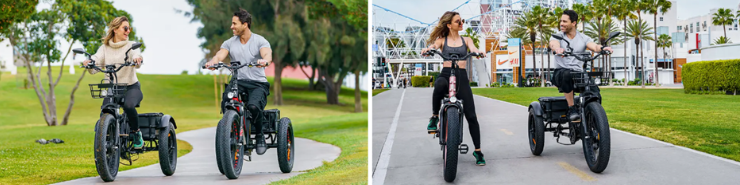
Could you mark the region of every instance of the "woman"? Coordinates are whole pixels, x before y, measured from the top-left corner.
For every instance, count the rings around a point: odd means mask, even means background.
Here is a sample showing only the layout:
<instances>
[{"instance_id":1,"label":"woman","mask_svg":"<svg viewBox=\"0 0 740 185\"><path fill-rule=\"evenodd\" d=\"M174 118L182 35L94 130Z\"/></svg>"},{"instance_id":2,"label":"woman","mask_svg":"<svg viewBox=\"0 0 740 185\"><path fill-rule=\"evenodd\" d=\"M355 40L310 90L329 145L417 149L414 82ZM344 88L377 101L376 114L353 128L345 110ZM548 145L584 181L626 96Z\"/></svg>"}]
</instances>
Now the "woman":
<instances>
[{"instance_id":1,"label":"woman","mask_svg":"<svg viewBox=\"0 0 740 185\"><path fill-rule=\"evenodd\" d=\"M138 113L134 107L142 101L143 95L134 69L138 69L143 59L139 49L129 51L129 57L131 61L136 63L136 67L132 66L124 67L116 73L117 77L119 83L127 84L127 90L124 101L123 108L128 120L131 131L135 133L134 148L141 149L143 145L143 138L138 123ZM123 64L126 52L135 42L127 40L131 29L128 18L124 16L113 19L109 25L109 29L106 36L102 39L104 43L91 58L97 66L104 66L107 64ZM103 101L103 105L111 101L108 97ZM92 74L98 73L92 69L88 71ZM86 60L83 64L87 66L90 60Z\"/></svg>"},{"instance_id":2,"label":"woman","mask_svg":"<svg viewBox=\"0 0 740 185\"><path fill-rule=\"evenodd\" d=\"M443 55L456 54L463 56L468 54L467 49L475 53L480 53L482 57L485 57L485 53L477 49L471 38L459 36L459 32L463 30L464 21L457 12L448 11L443 15L427 41L430 47L422 50L422 54L432 49L440 49ZM469 83L467 72L465 69L466 61L457 61L459 68L456 72L458 88L457 97L463 100L464 113L468 123L471 136L475 146L475 150L473 154L476 159L476 164L481 166L486 165L480 147L480 132L475 109L472 92ZM437 130L437 125L439 121L438 113L440 108L443 97L448 89L448 80L451 74L451 61L444 61L442 70L434 85L433 100L433 115L430 119L427 130Z\"/></svg>"}]
</instances>

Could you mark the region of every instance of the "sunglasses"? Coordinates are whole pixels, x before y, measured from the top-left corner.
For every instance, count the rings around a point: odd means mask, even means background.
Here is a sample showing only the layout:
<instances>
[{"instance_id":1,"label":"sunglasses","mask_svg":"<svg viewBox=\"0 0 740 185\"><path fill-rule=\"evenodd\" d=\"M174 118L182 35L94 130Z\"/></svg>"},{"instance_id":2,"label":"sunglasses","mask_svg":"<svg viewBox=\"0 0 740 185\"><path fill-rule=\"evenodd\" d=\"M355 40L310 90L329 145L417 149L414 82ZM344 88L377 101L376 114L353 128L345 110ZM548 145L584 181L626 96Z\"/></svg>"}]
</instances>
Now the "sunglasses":
<instances>
[{"instance_id":1,"label":"sunglasses","mask_svg":"<svg viewBox=\"0 0 740 185\"><path fill-rule=\"evenodd\" d=\"M465 20L463 19L459 19L461 20L455 21L455 23L460 24L464 24L465 22Z\"/></svg>"},{"instance_id":2,"label":"sunglasses","mask_svg":"<svg viewBox=\"0 0 740 185\"><path fill-rule=\"evenodd\" d=\"M126 32L130 29L129 28L128 26L124 26L123 28L125 33Z\"/></svg>"}]
</instances>

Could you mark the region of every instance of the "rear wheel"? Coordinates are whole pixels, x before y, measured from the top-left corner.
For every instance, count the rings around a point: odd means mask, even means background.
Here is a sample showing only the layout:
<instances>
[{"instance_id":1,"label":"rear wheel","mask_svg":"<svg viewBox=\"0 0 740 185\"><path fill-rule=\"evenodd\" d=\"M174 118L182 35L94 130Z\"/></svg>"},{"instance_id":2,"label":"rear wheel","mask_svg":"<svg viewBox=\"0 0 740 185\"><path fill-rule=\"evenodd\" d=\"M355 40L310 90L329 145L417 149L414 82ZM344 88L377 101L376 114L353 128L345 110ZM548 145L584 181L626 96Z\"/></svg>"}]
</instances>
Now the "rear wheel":
<instances>
[{"instance_id":1,"label":"rear wheel","mask_svg":"<svg viewBox=\"0 0 740 185\"><path fill-rule=\"evenodd\" d=\"M240 144L241 139L245 136L243 129L239 127L240 118L234 110L227 110L222 119L219 123L217 128L218 138L216 138L218 146L216 146L217 154L221 156L216 159L221 165L223 171L227 178L232 179L237 179L240 174L244 160L242 158L244 152L243 148Z\"/></svg>"},{"instance_id":2,"label":"rear wheel","mask_svg":"<svg viewBox=\"0 0 740 185\"><path fill-rule=\"evenodd\" d=\"M164 175L169 176L173 175L176 169L177 159L177 142L175 130L174 125L170 122L168 127L161 129L158 137L159 157L159 161L161 169Z\"/></svg>"},{"instance_id":3,"label":"rear wheel","mask_svg":"<svg viewBox=\"0 0 740 185\"><path fill-rule=\"evenodd\" d=\"M280 120L278 130L279 128L278 135L278 160L280 168L283 173L291 173L295 158L295 148L294 141L295 143L293 132L292 124L290 118L285 117Z\"/></svg>"},{"instance_id":4,"label":"rear wheel","mask_svg":"<svg viewBox=\"0 0 740 185\"><path fill-rule=\"evenodd\" d=\"M605 112L602 106L596 102L591 102L586 105L585 112L585 118L587 125L587 131L589 132L583 135L590 135L589 139L582 138L583 140L583 147L586 160L591 171L597 173L604 171L608 164L610 155L610 134L608 120Z\"/></svg>"},{"instance_id":5,"label":"rear wheel","mask_svg":"<svg viewBox=\"0 0 740 185\"><path fill-rule=\"evenodd\" d=\"M544 123L541 117L539 117L534 114L534 111L531 107L529 111L528 125L528 129L529 141L530 149L533 155L539 155L542 153L544 145Z\"/></svg>"},{"instance_id":6,"label":"rear wheel","mask_svg":"<svg viewBox=\"0 0 740 185\"><path fill-rule=\"evenodd\" d=\"M446 142L444 149L444 179L448 182L452 182L456 178L456 174L458 162L458 147L460 144L460 117L459 110L455 107L448 107L446 114L446 123L442 129L445 129L444 135Z\"/></svg>"},{"instance_id":7,"label":"rear wheel","mask_svg":"<svg viewBox=\"0 0 740 185\"><path fill-rule=\"evenodd\" d=\"M106 113L101 116L96 134L94 143L95 147L95 153L96 169L102 180L109 182L114 181L117 175L119 166L120 156L118 145L119 138L119 129L117 128L116 119L111 115Z\"/></svg>"}]
</instances>

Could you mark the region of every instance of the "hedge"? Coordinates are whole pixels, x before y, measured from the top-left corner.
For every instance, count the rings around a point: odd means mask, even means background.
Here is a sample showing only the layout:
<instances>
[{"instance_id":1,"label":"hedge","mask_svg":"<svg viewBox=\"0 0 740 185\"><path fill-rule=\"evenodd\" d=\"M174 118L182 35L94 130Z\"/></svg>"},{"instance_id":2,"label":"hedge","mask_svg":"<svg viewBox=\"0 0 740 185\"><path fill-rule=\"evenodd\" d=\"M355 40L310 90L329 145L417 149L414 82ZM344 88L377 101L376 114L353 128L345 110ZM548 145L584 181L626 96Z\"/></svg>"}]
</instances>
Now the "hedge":
<instances>
[{"instance_id":1,"label":"hedge","mask_svg":"<svg viewBox=\"0 0 740 185\"><path fill-rule=\"evenodd\" d=\"M682 77L685 93L698 94L723 94L728 91L735 93L740 89L740 59L734 59L728 60L705 61L688 63L682 66Z\"/></svg>"},{"instance_id":2,"label":"hedge","mask_svg":"<svg viewBox=\"0 0 740 185\"><path fill-rule=\"evenodd\" d=\"M412 76L411 82L412 82L413 87L428 87L431 76Z\"/></svg>"}]
</instances>

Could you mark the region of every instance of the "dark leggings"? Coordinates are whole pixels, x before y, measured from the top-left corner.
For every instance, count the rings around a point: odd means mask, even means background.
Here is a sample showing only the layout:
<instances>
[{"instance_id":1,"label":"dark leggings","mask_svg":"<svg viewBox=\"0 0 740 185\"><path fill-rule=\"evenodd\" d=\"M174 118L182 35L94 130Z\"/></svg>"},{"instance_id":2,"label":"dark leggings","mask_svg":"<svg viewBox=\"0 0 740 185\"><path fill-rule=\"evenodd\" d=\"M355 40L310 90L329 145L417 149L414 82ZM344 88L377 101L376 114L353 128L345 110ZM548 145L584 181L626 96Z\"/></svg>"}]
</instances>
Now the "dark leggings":
<instances>
[{"instance_id":1,"label":"dark leggings","mask_svg":"<svg viewBox=\"0 0 740 185\"><path fill-rule=\"evenodd\" d=\"M134 83L134 84L127 86L127 91L124 97L124 101L123 108L128 120L129 126L131 131L135 131L139 130L138 117L138 113L135 107L138 104L143 100L143 95L140 86L139 82ZM110 98L105 98L102 105L104 105L110 102Z\"/></svg>"},{"instance_id":2,"label":"dark leggings","mask_svg":"<svg viewBox=\"0 0 740 185\"><path fill-rule=\"evenodd\" d=\"M258 134L262 132L262 124L264 121L264 116L263 112L267 102L267 97L269 94L270 83L266 82L262 82L246 80L237 80L238 87L240 92L246 92L248 95L248 97L243 97L242 100L245 101L247 108L253 119L252 123L255 124L255 130ZM227 95L231 90L231 86L229 85L223 95L222 108L223 108L228 99ZM229 84L235 84L233 81Z\"/></svg>"},{"instance_id":3,"label":"dark leggings","mask_svg":"<svg viewBox=\"0 0 740 185\"><path fill-rule=\"evenodd\" d=\"M458 88L456 97L463 101L463 110L469 126L469 130L475 147L475 149L480 149L480 131L474 104L472 91L470 87L466 69L458 69L456 72L457 84ZM443 68L438 78L435 83L433 95L433 114L438 114L441 107L441 101L448 92L448 80L451 74L451 68Z\"/></svg>"}]
</instances>

